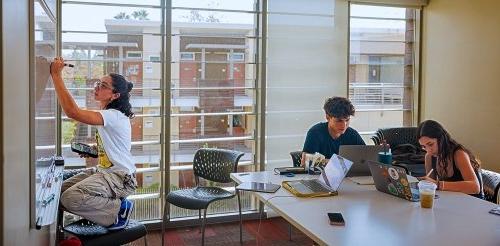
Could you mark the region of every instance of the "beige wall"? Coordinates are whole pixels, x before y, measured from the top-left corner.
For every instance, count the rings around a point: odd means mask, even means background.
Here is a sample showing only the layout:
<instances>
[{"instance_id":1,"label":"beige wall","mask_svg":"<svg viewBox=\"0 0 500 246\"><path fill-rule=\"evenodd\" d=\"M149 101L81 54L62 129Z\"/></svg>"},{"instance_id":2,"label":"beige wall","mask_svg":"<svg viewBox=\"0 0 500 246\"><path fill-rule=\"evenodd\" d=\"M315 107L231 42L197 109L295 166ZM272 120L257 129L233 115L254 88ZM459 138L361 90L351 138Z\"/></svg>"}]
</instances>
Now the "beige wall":
<instances>
[{"instance_id":1,"label":"beige wall","mask_svg":"<svg viewBox=\"0 0 500 246\"><path fill-rule=\"evenodd\" d=\"M428 119L435 119L442 123L457 140L468 147L479 156L483 163L483 167L500 172L500 109L498 105L500 96L500 15L498 11L500 7L500 0L432 0L424 10L423 27L421 120Z\"/></svg>"},{"instance_id":2,"label":"beige wall","mask_svg":"<svg viewBox=\"0 0 500 246\"><path fill-rule=\"evenodd\" d=\"M30 157L26 154L30 145L29 137L29 27L28 0L2 0L2 7L2 65L2 102L3 112L9 115L2 115L2 126L1 132L2 142L9 143L1 146L3 155L1 185L5 191L2 195L3 222L3 239L0 245L49 245L49 234L47 228L38 231L30 227L30 206L32 202L30 198Z\"/></svg>"}]
</instances>

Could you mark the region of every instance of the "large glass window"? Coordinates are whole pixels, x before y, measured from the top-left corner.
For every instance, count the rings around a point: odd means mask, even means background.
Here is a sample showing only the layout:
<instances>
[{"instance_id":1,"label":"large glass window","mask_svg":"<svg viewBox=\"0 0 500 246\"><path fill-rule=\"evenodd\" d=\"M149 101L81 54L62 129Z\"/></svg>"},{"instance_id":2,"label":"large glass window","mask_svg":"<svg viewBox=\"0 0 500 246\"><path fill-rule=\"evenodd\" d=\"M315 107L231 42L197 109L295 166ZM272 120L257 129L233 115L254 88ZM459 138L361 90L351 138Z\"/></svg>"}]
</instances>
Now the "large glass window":
<instances>
[{"instance_id":1,"label":"large glass window","mask_svg":"<svg viewBox=\"0 0 500 246\"><path fill-rule=\"evenodd\" d=\"M111 1L99 4L83 1L74 1L62 4L62 55L67 62L75 64L75 68L65 68L64 79L69 90L80 107L96 110L100 107L94 99L94 82L110 73L118 73L123 75L135 85L131 93L131 103L136 117L131 120L132 132L132 153L137 169L138 190L129 198L135 201L134 218L140 220L149 220L160 219L162 210L160 196L162 184L161 175L161 145L160 141L161 127L161 71L162 38L160 29L162 21L160 1L154 1L133 3L129 1ZM93 166L97 164L96 159L82 159L70 150L70 142L96 143L96 131L95 127L75 122L62 115L62 149L68 168Z\"/></svg>"},{"instance_id":2,"label":"large glass window","mask_svg":"<svg viewBox=\"0 0 500 246\"><path fill-rule=\"evenodd\" d=\"M290 166L292 162L289 152L302 149L306 133L312 125L325 120L323 105L325 99L332 96L346 96L347 46L346 40L347 30L347 7L345 1L339 1L321 0L317 1L283 0L268 1L268 30L267 45L266 110L266 169L271 171L274 167L283 166Z\"/></svg>"},{"instance_id":3,"label":"large glass window","mask_svg":"<svg viewBox=\"0 0 500 246\"><path fill-rule=\"evenodd\" d=\"M367 143L371 142L368 137L379 128L388 127L409 126L414 124L414 118L415 106L414 101L416 84L415 77L415 50L416 22L417 10L409 8L377 6L350 4L350 41L349 64L349 96L356 108L356 116L351 123L362 135Z\"/></svg>"},{"instance_id":4,"label":"large glass window","mask_svg":"<svg viewBox=\"0 0 500 246\"><path fill-rule=\"evenodd\" d=\"M192 160L197 149L207 147L231 149L246 153L239 161L240 170L254 171L255 121L256 50L257 12L255 0L229 1L225 0L213 1L178 1L172 2L171 70L170 167L170 188L175 189L193 187L195 183L192 170ZM210 206L208 214L238 212L237 200L220 202ZM171 205L172 217L198 216L198 212L183 210ZM247 193L243 199L243 209L252 209L251 200Z\"/></svg>"},{"instance_id":5,"label":"large glass window","mask_svg":"<svg viewBox=\"0 0 500 246\"><path fill-rule=\"evenodd\" d=\"M158 1L109 1L99 3L90 1L73 1L62 4L62 53L66 61L75 64L75 69L65 69L64 78L67 86L80 107L96 110L98 106L93 98L93 85L96 80L109 73L120 73L134 84L131 100L135 117L132 121L132 153L136 162L139 188L130 198L135 200L134 218L140 220L161 219L162 206L161 195L164 185L161 174L165 170L170 170L170 190L193 187L195 183L192 168L193 157L197 149L204 147L224 148L242 151L246 153L240 161L241 170L253 170L253 158L255 127L256 39L256 21L258 12L254 0L240 1L172 1L170 11ZM62 148L68 167L87 167L96 165L95 160L79 158L69 147L71 141L94 143L96 131L93 127L73 121L62 115ZM236 201L222 201L210 207L209 214L234 212L238 210ZM175 218L198 215L197 211L191 211L171 206L171 216ZM243 198L245 210L256 207L247 193ZM167 95L165 87L169 90L171 107L168 111L161 95ZM170 143L170 152L162 156L162 149ZM171 33L165 33L161 26L169 24ZM164 42L170 42L170 51L164 50ZM162 11L172 13L163 20ZM167 131L163 129L167 120L171 128ZM170 63L170 70L162 69L165 63ZM169 112L168 117L161 117L161 112ZM166 136L165 143L162 142L162 134Z\"/></svg>"}]
</instances>

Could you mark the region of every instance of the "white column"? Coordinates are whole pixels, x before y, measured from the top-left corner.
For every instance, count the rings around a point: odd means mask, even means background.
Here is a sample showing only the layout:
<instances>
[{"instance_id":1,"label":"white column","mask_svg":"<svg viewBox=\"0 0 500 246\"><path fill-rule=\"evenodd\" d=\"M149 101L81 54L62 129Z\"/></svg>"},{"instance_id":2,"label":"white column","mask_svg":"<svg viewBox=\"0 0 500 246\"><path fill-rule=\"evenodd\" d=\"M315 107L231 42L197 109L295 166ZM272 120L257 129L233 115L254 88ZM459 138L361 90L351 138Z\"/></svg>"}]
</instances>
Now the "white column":
<instances>
[{"instance_id":1,"label":"white column","mask_svg":"<svg viewBox=\"0 0 500 246\"><path fill-rule=\"evenodd\" d=\"M123 73L123 63L122 59L124 59L123 52L123 47L121 46L119 46L119 72L117 72L121 75L125 75Z\"/></svg>"},{"instance_id":2,"label":"white column","mask_svg":"<svg viewBox=\"0 0 500 246\"><path fill-rule=\"evenodd\" d=\"M200 135L204 136L205 126L204 128L205 124L205 117L204 115L201 115L200 118ZM203 108L201 111L202 114L204 113L204 112Z\"/></svg>"},{"instance_id":3,"label":"white column","mask_svg":"<svg viewBox=\"0 0 500 246\"><path fill-rule=\"evenodd\" d=\"M206 67L205 69L206 64L205 63L206 59L205 54L206 56L206 52L205 48L202 48L201 57L201 70L202 68L201 75L201 79L204 80L205 78L205 71Z\"/></svg>"}]
</instances>

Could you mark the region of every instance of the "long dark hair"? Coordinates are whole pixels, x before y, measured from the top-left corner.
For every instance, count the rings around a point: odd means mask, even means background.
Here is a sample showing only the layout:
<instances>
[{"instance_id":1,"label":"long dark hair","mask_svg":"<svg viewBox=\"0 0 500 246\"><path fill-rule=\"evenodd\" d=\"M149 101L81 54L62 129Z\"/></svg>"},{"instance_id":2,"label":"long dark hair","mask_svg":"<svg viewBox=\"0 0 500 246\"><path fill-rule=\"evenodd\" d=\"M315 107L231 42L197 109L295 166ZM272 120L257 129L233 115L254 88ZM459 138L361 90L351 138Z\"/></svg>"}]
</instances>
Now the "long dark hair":
<instances>
[{"instance_id":1,"label":"long dark hair","mask_svg":"<svg viewBox=\"0 0 500 246\"><path fill-rule=\"evenodd\" d=\"M112 79L113 93L120 93L119 97L113 100L108 104L107 103L106 109L115 109L121 112L130 118L134 118L134 113L131 111L132 107L129 100L130 98L130 92L133 87L133 83L129 82L120 74L110 73L109 75Z\"/></svg>"},{"instance_id":2,"label":"long dark hair","mask_svg":"<svg viewBox=\"0 0 500 246\"><path fill-rule=\"evenodd\" d=\"M417 129L417 140L424 136L437 139L438 149L438 160L444 164L444 168L446 175L447 173L449 163L453 163L454 155L455 151L462 150L467 153L470 159L472 165L475 170L480 169L480 161L476 159L472 152L459 143L451 137L449 133L444 129L442 125L437 122L433 120L427 120L421 123L420 123Z\"/></svg>"}]
</instances>

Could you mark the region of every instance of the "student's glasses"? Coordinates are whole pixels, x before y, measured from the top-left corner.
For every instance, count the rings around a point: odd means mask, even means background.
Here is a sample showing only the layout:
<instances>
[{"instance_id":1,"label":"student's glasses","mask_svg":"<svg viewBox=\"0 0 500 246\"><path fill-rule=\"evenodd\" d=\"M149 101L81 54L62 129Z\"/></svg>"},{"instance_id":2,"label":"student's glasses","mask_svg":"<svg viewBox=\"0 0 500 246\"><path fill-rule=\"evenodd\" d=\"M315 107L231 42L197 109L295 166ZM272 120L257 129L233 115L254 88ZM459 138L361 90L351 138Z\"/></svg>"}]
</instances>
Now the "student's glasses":
<instances>
[{"instance_id":1,"label":"student's glasses","mask_svg":"<svg viewBox=\"0 0 500 246\"><path fill-rule=\"evenodd\" d=\"M113 90L113 88L109 85L99 80L100 81L96 81L94 84L94 88L103 89L105 88Z\"/></svg>"}]
</instances>

